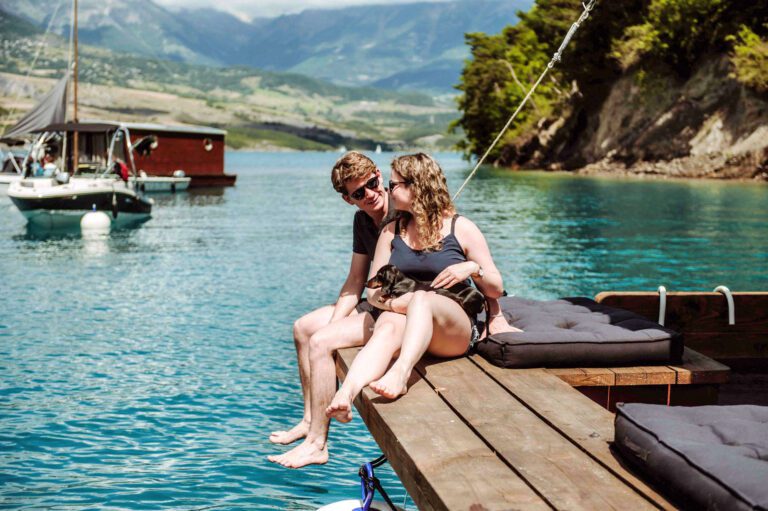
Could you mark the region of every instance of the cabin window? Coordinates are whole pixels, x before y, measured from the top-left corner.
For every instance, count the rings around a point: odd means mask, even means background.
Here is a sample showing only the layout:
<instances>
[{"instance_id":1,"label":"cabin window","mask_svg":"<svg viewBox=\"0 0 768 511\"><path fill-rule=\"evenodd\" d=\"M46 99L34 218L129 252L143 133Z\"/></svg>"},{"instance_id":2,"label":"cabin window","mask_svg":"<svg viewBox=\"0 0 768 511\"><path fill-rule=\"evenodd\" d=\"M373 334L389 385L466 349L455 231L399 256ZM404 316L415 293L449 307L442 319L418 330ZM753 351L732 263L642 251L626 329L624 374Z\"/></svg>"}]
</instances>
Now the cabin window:
<instances>
[{"instance_id":1,"label":"cabin window","mask_svg":"<svg viewBox=\"0 0 768 511\"><path fill-rule=\"evenodd\" d=\"M205 138L203 142L205 151L206 151L210 152L213 148L213 143L212 139L208 138Z\"/></svg>"}]
</instances>

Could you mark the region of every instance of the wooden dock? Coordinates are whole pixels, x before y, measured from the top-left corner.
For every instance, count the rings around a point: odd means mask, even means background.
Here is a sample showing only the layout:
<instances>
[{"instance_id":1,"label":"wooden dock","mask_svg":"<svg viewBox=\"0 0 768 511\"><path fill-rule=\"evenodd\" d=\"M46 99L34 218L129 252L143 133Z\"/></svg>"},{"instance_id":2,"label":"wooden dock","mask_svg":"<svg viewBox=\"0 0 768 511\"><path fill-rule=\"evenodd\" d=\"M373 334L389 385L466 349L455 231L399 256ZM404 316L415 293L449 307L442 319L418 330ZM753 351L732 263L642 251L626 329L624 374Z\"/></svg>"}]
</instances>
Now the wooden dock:
<instances>
[{"instance_id":1,"label":"wooden dock","mask_svg":"<svg viewBox=\"0 0 768 511\"><path fill-rule=\"evenodd\" d=\"M683 387L708 389L694 394L703 403L716 398L716 386L726 380L729 368L687 349L682 365L627 368L501 369L476 356L449 360L423 360L412 374L408 395L391 402L366 388L355 403L360 415L419 509L494 510L525 509L675 509L671 503L624 468L609 446L613 440L613 415L609 410L618 394L642 390L640 400L670 402L687 400ZM359 349L342 350L337 358L337 372L342 380Z\"/></svg>"}]
</instances>

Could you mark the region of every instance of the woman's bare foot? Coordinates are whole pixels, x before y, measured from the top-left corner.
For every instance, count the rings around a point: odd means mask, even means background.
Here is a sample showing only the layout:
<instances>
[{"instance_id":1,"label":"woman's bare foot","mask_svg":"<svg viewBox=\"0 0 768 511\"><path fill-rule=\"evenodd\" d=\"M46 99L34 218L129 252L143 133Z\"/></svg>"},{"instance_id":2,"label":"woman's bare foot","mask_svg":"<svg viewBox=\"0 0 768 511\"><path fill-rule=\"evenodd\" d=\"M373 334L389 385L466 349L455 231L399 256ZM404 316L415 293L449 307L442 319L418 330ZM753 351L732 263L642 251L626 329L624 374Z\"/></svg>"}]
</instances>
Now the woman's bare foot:
<instances>
[{"instance_id":1,"label":"woman's bare foot","mask_svg":"<svg viewBox=\"0 0 768 511\"><path fill-rule=\"evenodd\" d=\"M403 371L394 364L381 379L371 382L368 386L376 393L390 399L394 399L406 393L407 391L407 382L410 372Z\"/></svg>"},{"instance_id":2,"label":"woman's bare foot","mask_svg":"<svg viewBox=\"0 0 768 511\"><path fill-rule=\"evenodd\" d=\"M325 413L328 418L334 418L340 422L345 423L352 421L352 399L346 392L339 390L334 397L331 403L326 409Z\"/></svg>"},{"instance_id":3,"label":"woman's bare foot","mask_svg":"<svg viewBox=\"0 0 768 511\"><path fill-rule=\"evenodd\" d=\"M500 333L511 332L522 332L523 330L510 325L502 314L491 318L488 329L491 335Z\"/></svg>"},{"instance_id":4,"label":"woman's bare foot","mask_svg":"<svg viewBox=\"0 0 768 511\"><path fill-rule=\"evenodd\" d=\"M325 464L328 460L328 452L326 443L324 442L306 440L283 455L271 455L266 458L271 462L276 463L288 468L300 468L312 464Z\"/></svg>"},{"instance_id":5,"label":"woman's bare foot","mask_svg":"<svg viewBox=\"0 0 768 511\"><path fill-rule=\"evenodd\" d=\"M270 442L283 445L292 443L299 439L306 437L309 429L309 420L303 419L298 424L289 430L285 431L275 431L271 433L269 438Z\"/></svg>"}]
</instances>

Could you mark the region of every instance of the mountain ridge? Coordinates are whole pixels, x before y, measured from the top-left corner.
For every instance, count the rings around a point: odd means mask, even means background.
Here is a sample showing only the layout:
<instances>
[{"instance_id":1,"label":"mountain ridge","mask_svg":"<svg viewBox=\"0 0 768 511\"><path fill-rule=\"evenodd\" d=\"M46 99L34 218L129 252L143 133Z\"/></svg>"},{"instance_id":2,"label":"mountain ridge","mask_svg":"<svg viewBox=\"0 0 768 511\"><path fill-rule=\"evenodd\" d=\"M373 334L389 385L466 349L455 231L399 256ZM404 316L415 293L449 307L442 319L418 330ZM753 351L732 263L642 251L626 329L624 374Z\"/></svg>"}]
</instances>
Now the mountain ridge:
<instances>
[{"instance_id":1,"label":"mountain ridge","mask_svg":"<svg viewBox=\"0 0 768 511\"><path fill-rule=\"evenodd\" d=\"M139 8L113 0L81 0L80 38L85 43L160 59L215 66L247 66L268 70L297 72L343 85L375 85L384 88L422 90L432 93L452 93L468 51L464 43L464 32L497 32L505 25L517 21L517 11L527 9L533 0L500 1L496 0L460 0L436 3L424 2L390 5L355 6L335 9L311 9L274 18L257 18L247 23L230 14L210 8L171 11L150 1L143 2ZM49 21L56 0L4 0L0 9L44 28ZM52 24L54 32L63 35L69 32L69 17L62 10Z\"/></svg>"}]
</instances>

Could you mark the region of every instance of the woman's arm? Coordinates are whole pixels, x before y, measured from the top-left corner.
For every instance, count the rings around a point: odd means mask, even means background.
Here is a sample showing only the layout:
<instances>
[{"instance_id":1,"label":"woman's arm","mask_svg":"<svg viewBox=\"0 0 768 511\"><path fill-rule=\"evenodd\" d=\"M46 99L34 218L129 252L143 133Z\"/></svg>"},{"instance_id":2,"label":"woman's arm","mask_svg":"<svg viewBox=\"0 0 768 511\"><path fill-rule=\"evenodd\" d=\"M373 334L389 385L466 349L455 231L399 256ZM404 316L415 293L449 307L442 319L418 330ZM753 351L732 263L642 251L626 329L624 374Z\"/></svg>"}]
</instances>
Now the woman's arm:
<instances>
[{"instance_id":1,"label":"woman's arm","mask_svg":"<svg viewBox=\"0 0 768 511\"><path fill-rule=\"evenodd\" d=\"M438 275L432 283L433 287L450 287L471 277L480 291L488 298L494 299L500 297L503 292L503 283L501 275L494 262L486 241L482 233L474 223L464 217L459 217L456 222L455 229L455 234L467 258L467 262L451 265ZM483 274L481 278L479 275L481 268Z\"/></svg>"}]
</instances>

